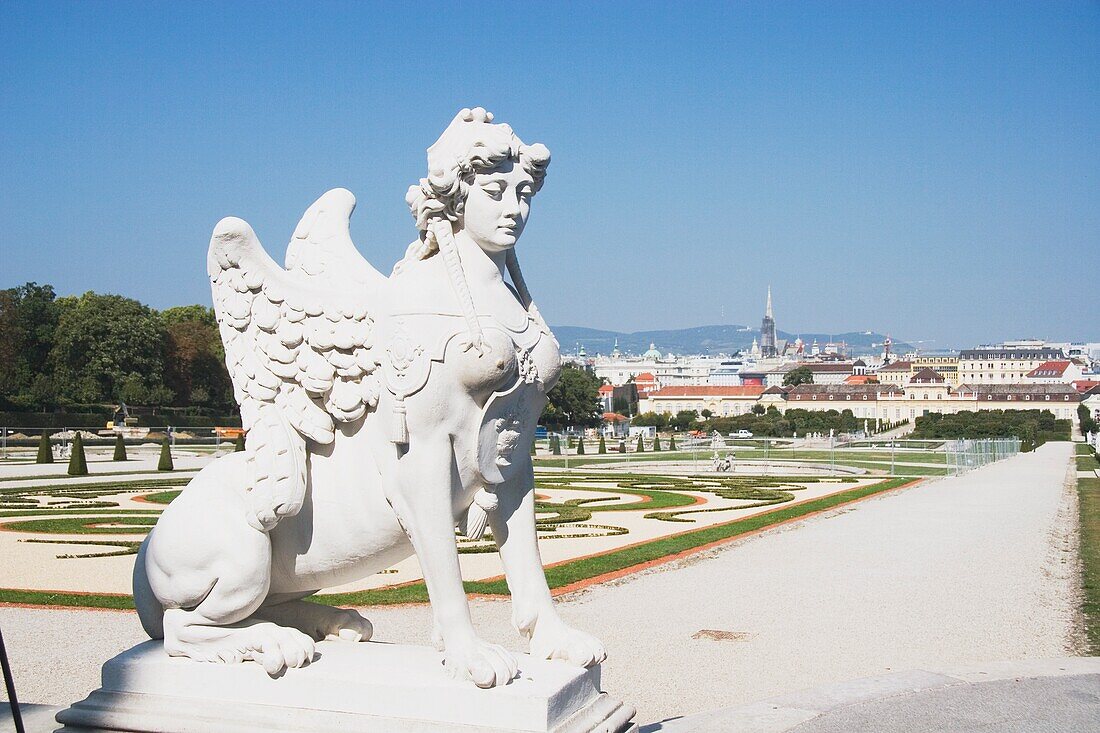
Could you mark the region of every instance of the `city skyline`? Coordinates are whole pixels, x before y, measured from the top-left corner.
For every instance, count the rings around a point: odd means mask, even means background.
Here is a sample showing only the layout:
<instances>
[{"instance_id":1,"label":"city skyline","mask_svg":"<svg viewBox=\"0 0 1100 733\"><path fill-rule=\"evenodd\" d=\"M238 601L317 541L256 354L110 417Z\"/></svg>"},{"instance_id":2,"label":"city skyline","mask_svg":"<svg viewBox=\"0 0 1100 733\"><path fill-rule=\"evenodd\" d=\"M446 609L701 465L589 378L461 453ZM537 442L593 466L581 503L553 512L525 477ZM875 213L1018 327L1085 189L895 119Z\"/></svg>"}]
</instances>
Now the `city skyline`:
<instances>
[{"instance_id":1,"label":"city skyline","mask_svg":"<svg viewBox=\"0 0 1100 733\"><path fill-rule=\"evenodd\" d=\"M1091 4L964 6L770 5L700 6L689 17L661 5L526 9L480 53L451 55L444 63L423 50L423 17L476 40L504 6L397 8L292 4L266 15L256 6L142 8L119 4L49 8L14 1L0 6L3 154L0 249L7 288L29 280L53 283L60 293L117 292L159 307L210 302L204 263L209 232L222 215L244 216L278 260L304 207L329 187L346 186L359 198L352 234L365 257L386 273L415 234L403 198L406 187L425 174L424 150L460 106L486 105L527 140L546 142L554 156L519 249L541 311L550 322L626 331L679 328L718 321L757 324L765 283L773 283L778 328L816 332L874 330L950 348L1031 336L1053 340L1100 340L1087 267L1100 249L1100 113L1100 9Z\"/></svg>"}]
</instances>

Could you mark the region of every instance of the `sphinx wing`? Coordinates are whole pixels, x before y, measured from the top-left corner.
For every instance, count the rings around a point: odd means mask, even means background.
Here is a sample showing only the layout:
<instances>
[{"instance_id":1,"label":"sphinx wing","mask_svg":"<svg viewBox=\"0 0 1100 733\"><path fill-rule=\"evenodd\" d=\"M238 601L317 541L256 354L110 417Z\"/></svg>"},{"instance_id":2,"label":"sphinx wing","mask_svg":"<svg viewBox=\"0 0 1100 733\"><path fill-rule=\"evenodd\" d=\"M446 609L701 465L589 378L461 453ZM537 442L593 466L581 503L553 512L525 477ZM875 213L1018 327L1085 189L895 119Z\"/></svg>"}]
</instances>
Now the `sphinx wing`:
<instances>
[{"instance_id":1,"label":"sphinx wing","mask_svg":"<svg viewBox=\"0 0 1100 733\"><path fill-rule=\"evenodd\" d=\"M377 404L378 392L369 291L319 287L279 267L263 249L250 226L241 219L227 218L218 223L211 240L208 261L214 304L235 394L247 433L245 451L250 473L249 492L253 525L266 532L283 516L293 515L301 508L305 493L306 439L328 444L334 437L335 423L357 420Z\"/></svg>"},{"instance_id":2,"label":"sphinx wing","mask_svg":"<svg viewBox=\"0 0 1100 733\"><path fill-rule=\"evenodd\" d=\"M307 209L298 224L287 249L286 270L298 280L325 289L339 289L374 294L387 279L365 260L355 246L350 236L350 219L356 204L355 196L347 189L337 188L325 193Z\"/></svg>"}]
</instances>

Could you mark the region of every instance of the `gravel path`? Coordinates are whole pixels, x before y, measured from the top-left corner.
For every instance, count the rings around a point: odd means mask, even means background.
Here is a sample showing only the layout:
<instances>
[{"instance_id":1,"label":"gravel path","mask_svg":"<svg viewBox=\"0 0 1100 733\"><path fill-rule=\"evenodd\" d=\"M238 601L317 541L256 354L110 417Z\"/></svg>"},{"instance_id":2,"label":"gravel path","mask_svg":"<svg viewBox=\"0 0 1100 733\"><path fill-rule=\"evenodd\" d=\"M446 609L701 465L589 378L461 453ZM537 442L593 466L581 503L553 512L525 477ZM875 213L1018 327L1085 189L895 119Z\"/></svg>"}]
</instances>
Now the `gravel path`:
<instances>
[{"instance_id":1,"label":"gravel path","mask_svg":"<svg viewBox=\"0 0 1100 733\"><path fill-rule=\"evenodd\" d=\"M1057 443L963 476L935 481L842 510L571 596L559 603L564 618L602 637L611 655L604 672L604 688L636 704L642 723L750 702L809 687L914 667L1072 654L1075 641L1075 495L1066 484L1073 446ZM14 664L22 700L65 705L96 687L99 663L143 638L136 617L131 613L39 610L0 608L0 620ZM427 607L371 609L379 640L426 643L431 621ZM486 638L520 649L504 601L474 601L474 620Z\"/></svg>"}]
</instances>

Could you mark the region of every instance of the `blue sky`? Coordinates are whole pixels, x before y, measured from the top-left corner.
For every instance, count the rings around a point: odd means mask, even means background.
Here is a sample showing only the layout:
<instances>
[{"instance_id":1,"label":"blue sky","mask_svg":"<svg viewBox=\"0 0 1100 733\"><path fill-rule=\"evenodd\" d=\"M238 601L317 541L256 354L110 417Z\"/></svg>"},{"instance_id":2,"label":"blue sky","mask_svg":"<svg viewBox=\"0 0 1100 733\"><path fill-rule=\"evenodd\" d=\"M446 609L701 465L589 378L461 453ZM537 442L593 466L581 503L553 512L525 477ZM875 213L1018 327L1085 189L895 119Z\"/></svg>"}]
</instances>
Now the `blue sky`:
<instances>
[{"instance_id":1,"label":"blue sky","mask_svg":"<svg viewBox=\"0 0 1100 733\"><path fill-rule=\"evenodd\" d=\"M760 321L766 284L772 283L780 329L827 332L874 329L939 348L1017 337L1100 340L1096 278L1100 239L1100 8L1097 3L390 3L5 3L0 13L0 288L31 280L53 283L62 293L120 292L159 307L210 300L203 266L210 229L225 214L245 217L278 260L301 212L328 187L347 186L360 200L352 228L359 249L386 272L415 234L403 191L425 173L425 151L461 106L486 105L527 140L548 144L554 159L520 246L526 276L549 322L626 330Z\"/></svg>"}]
</instances>

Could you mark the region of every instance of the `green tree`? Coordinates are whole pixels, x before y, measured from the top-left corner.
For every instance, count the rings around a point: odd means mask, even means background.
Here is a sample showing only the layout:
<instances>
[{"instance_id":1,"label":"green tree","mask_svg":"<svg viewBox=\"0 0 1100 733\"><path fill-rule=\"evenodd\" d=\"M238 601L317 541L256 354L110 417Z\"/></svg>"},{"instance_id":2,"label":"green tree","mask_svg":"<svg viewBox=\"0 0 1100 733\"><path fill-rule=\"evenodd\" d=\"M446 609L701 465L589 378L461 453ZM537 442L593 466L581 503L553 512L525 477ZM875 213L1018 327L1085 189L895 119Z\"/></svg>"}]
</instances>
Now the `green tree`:
<instances>
[{"instance_id":1,"label":"green tree","mask_svg":"<svg viewBox=\"0 0 1100 733\"><path fill-rule=\"evenodd\" d=\"M813 373L809 366L801 366L792 370L785 375L783 381L783 386L795 386L803 384L813 384Z\"/></svg>"},{"instance_id":2,"label":"green tree","mask_svg":"<svg viewBox=\"0 0 1100 733\"><path fill-rule=\"evenodd\" d=\"M548 394L548 401L540 422L553 430L562 430L568 427L594 427L599 425L601 419L598 392L600 380L586 370L577 367L571 364L564 364L558 383Z\"/></svg>"},{"instance_id":3,"label":"green tree","mask_svg":"<svg viewBox=\"0 0 1100 733\"><path fill-rule=\"evenodd\" d=\"M224 360L224 352L213 309L194 305L167 309L160 314L166 333L165 360L165 384L173 393L173 404L180 406L198 405L221 409L231 409L233 405L232 385Z\"/></svg>"},{"instance_id":4,"label":"green tree","mask_svg":"<svg viewBox=\"0 0 1100 733\"><path fill-rule=\"evenodd\" d=\"M561 455L561 447L560 440L559 436L555 435L550 438L550 443L551 453L554 455Z\"/></svg>"},{"instance_id":5,"label":"green tree","mask_svg":"<svg viewBox=\"0 0 1100 733\"><path fill-rule=\"evenodd\" d=\"M41 435L36 458L36 464L49 464L54 462L51 442L49 433L44 430Z\"/></svg>"},{"instance_id":6,"label":"green tree","mask_svg":"<svg viewBox=\"0 0 1100 733\"><path fill-rule=\"evenodd\" d=\"M72 441L70 458L67 471L68 475L75 476L89 475L81 431L76 431Z\"/></svg>"},{"instance_id":7,"label":"green tree","mask_svg":"<svg viewBox=\"0 0 1100 733\"><path fill-rule=\"evenodd\" d=\"M115 443L112 461L127 461L127 456L125 442L122 434L117 434Z\"/></svg>"},{"instance_id":8,"label":"green tree","mask_svg":"<svg viewBox=\"0 0 1100 733\"><path fill-rule=\"evenodd\" d=\"M174 470L174 466L169 438L165 437L162 441L160 454L157 471L170 471Z\"/></svg>"},{"instance_id":9,"label":"green tree","mask_svg":"<svg viewBox=\"0 0 1100 733\"><path fill-rule=\"evenodd\" d=\"M601 433L599 440L598 447L598 454L602 455L607 453L605 438Z\"/></svg>"},{"instance_id":10,"label":"green tree","mask_svg":"<svg viewBox=\"0 0 1100 733\"><path fill-rule=\"evenodd\" d=\"M21 286L0 292L0 396L14 398L28 406L41 407L52 406L56 401L56 392L46 362L52 347L61 309L52 286L29 282Z\"/></svg>"},{"instance_id":11,"label":"green tree","mask_svg":"<svg viewBox=\"0 0 1100 733\"><path fill-rule=\"evenodd\" d=\"M757 403L752 406L751 410L752 414L757 415L763 415L766 411L763 405L759 403Z\"/></svg>"},{"instance_id":12,"label":"green tree","mask_svg":"<svg viewBox=\"0 0 1100 733\"><path fill-rule=\"evenodd\" d=\"M1097 432L1097 422L1092 416L1087 406L1083 404L1078 406L1077 412L1079 420L1079 426L1083 435Z\"/></svg>"},{"instance_id":13,"label":"green tree","mask_svg":"<svg viewBox=\"0 0 1100 733\"><path fill-rule=\"evenodd\" d=\"M141 404L161 404L171 400L171 393L163 384L166 336L162 321L153 310L134 300L115 295L101 295L89 292L77 298L60 299L63 309L59 318L50 357L61 398L87 403L121 400Z\"/></svg>"},{"instance_id":14,"label":"green tree","mask_svg":"<svg viewBox=\"0 0 1100 733\"><path fill-rule=\"evenodd\" d=\"M632 425L644 427L651 426L659 429L666 428L669 424L669 416L663 413L647 412L635 416L631 421Z\"/></svg>"},{"instance_id":15,"label":"green tree","mask_svg":"<svg viewBox=\"0 0 1100 733\"><path fill-rule=\"evenodd\" d=\"M662 450L659 435L655 434L652 451L659 452Z\"/></svg>"},{"instance_id":16,"label":"green tree","mask_svg":"<svg viewBox=\"0 0 1100 733\"><path fill-rule=\"evenodd\" d=\"M580 437L577 442L577 446L576 455L585 455L585 447L583 437Z\"/></svg>"},{"instance_id":17,"label":"green tree","mask_svg":"<svg viewBox=\"0 0 1100 733\"><path fill-rule=\"evenodd\" d=\"M642 434L639 433L637 442L636 451L639 453L644 452L644 443Z\"/></svg>"},{"instance_id":18,"label":"green tree","mask_svg":"<svg viewBox=\"0 0 1100 733\"><path fill-rule=\"evenodd\" d=\"M677 430L682 431L688 430L697 419L698 415L695 410L682 410L677 412L671 421L672 427Z\"/></svg>"}]
</instances>

